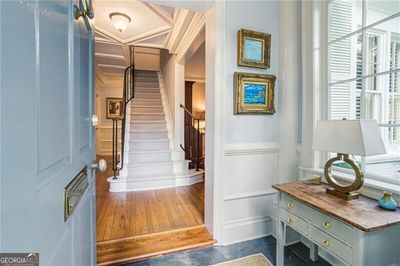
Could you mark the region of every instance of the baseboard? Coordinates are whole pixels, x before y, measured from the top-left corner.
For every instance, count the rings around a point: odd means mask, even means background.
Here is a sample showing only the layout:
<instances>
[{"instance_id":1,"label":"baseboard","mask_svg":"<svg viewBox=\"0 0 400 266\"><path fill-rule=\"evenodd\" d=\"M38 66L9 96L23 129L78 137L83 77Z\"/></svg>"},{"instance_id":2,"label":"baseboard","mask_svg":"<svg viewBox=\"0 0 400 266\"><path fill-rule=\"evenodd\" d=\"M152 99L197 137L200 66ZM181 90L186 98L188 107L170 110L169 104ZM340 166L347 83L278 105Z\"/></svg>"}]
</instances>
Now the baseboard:
<instances>
[{"instance_id":1,"label":"baseboard","mask_svg":"<svg viewBox=\"0 0 400 266\"><path fill-rule=\"evenodd\" d=\"M272 234L272 221L269 215L264 216L256 217L251 218L233 221L228 222L224 224L223 233L223 238L222 245L228 245L250 240L268 236Z\"/></svg>"}]
</instances>

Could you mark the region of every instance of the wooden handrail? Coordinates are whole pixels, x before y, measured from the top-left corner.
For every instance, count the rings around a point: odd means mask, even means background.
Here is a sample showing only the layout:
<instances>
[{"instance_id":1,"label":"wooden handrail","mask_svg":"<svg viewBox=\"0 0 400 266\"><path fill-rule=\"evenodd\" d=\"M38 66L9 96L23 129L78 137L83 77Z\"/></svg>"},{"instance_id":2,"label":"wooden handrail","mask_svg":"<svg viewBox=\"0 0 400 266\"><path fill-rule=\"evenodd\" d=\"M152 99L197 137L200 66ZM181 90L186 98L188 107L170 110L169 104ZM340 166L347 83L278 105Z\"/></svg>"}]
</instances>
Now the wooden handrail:
<instances>
[{"instance_id":1,"label":"wooden handrail","mask_svg":"<svg viewBox=\"0 0 400 266\"><path fill-rule=\"evenodd\" d=\"M189 115L194 119L197 120L201 120L201 119L196 117L182 104L180 104L180 108L183 108L185 112Z\"/></svg>"}]
</instances>

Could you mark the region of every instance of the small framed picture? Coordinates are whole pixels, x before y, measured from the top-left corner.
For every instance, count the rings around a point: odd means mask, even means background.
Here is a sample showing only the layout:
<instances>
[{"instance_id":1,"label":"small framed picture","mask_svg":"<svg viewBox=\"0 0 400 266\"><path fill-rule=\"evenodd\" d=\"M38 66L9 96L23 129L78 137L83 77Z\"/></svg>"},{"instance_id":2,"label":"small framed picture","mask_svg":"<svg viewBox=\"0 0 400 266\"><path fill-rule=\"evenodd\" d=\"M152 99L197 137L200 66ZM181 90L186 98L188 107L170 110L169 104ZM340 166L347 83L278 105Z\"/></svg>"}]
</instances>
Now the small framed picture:
<instances>
[{"instance_id":1,"label":"small framed picture","mask_svg":"<svg viewBox=\"0 0 400 266\"><path fill-rule=\"evenodd\" d=\"M240 29L238 32L238 66L252 67L257 68L261 68L265 69L270 67L270 55L271 39L271 35L267 33L258 32L250 30L244 29Z\"/></svg>"},{"instance_id":2,"label":"small framed picture","mask_svg":"<svg viewBox=\"0 0 400 266\"><path fill-rule=\"evenodd\" d=\"M106 104L107 108L106 117L108 119L118 120L122 120L124 115L124 108L123 99L121 98L108 98L110 97L106 98Z\"/></svg>"},{"instance_id":3,"label":"small framed picture","mask_svg":"<svg viewBox=\"0 0 400 266\"><path fill-rule=\"evenodd\" d=\"M276 77L272 75L264 75L258 74L242 73L236 72L234 76L234 114L275 114L274 99L274 89Z\"/></svg>"}]
</instances>

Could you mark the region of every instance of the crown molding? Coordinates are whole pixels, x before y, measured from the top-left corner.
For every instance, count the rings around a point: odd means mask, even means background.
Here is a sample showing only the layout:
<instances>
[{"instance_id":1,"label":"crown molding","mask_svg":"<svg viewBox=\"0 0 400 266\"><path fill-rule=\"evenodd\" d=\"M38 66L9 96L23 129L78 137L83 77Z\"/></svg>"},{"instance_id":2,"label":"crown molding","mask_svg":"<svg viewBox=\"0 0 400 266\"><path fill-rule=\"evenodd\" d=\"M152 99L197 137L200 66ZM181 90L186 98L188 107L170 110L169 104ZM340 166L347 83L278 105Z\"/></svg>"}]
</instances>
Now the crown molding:
<instances>
[{"instance_id":1,"label":"crown molding","mask_svg":"<svg viewBox=\"0 0 400 266\"><path fill-rule=\"evenodd\" d=\"M175 49L176 49L192 19L196 12L188 10L178 9L177 11L176 20L175 24L172 30L171 35L169 39L166 47L171 53L175 53Z\"/></svg>"},{"instance_id":2,"label":"crown molding","mask_svg":"<svg viewBox=\"0 0 400 266\"><path fill-rule=\"evenodd\" d=\"M152 4L153 3L148 3L140 2L143 4L155 14L160 17L160 18L164 20L164 22L165 22L171 26L173 25L173 20L170 16L163 8L158 5Z\"/></svg>"},{"instance_id":3,"label":"crown molding","mask_svg":"<svg viewBox=\"0 0 400 266\"><path fill-rule=\"evenodd\" d=\"M137 42L139 43L132 43L136 46L134 47L140 47L153 48L163 49L164 47L164 45L163 44L159 44L149 43Z\"/></svg>"},{"instance_id":4,"label":"crown molding","mask_svg":"<svg viewBox=\"0 0 400 266\"><path fill-rule=\"evenodd\" d=\"M178 63L182 59L191 46L191 45L195 43L197 37L197 45L196 49L194 49L193 53L194 53L204 40L205 37L204 34L201 37L200 34L204 29L205 27L205 16L204 14L200 12L196 12L191 21L184 35L183 35L178 47L177 47L175 52L179 55L177 59Z\"/></svg>"},{"instance_id":5,"label":"crown molding","mask_svg":"<svg viewBox=\"0 0 400 266\"><path fill-rule=\"evenodd\" d=\"M105 30L98 26L96 26L96 30L95 31L103 35L104 36L105 36L109 39L119 43L121 46L124 42L123 39L122 39L111 33Z\"/></svg>"},{"instance_id":6,"label":"crown molding","mask_svg":"<svg viewBox=\"0 0 400 266\"><path fill-rule=\"evenodd\" d=\"M134 44L135 42L139 42L165 34L171 31L172 29L172 27L167 25L162 27L161 27L144 33L133 37L124 41L124 44Z\"/></svg>"}]
</instances>

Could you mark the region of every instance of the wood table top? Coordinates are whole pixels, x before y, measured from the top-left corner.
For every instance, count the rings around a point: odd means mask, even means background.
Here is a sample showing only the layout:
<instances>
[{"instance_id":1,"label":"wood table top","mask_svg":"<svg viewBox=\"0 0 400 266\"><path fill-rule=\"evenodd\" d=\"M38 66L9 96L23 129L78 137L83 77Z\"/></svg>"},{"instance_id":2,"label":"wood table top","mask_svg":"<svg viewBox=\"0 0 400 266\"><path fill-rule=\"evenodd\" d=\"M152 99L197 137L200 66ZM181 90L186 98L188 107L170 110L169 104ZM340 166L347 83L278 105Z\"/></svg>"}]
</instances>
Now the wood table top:
<instances>
[{"instance_id":1,"label":"wood table top","mask_svg":"<svg viewBox=\"0 0 400 266\"><path fill-rule=\"evenodd\" d=\"M374 231L396 225L400 225L400 211L398 207L396 211L385 210L379 207L377 200L360 195L359 199L348 201L326 193L326 188L329 186L325 184L318 185L314 185L306 181L295 182L273 185L272 187L285 194L305 204L315 208L355 227L364 231L369 232Z\"/></svg>"}]
</instances>

